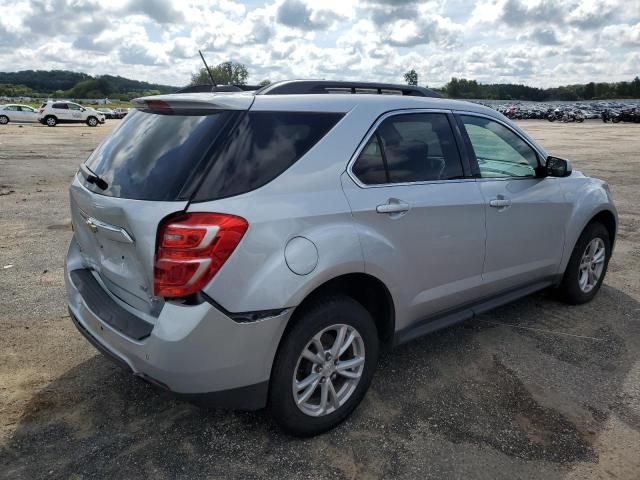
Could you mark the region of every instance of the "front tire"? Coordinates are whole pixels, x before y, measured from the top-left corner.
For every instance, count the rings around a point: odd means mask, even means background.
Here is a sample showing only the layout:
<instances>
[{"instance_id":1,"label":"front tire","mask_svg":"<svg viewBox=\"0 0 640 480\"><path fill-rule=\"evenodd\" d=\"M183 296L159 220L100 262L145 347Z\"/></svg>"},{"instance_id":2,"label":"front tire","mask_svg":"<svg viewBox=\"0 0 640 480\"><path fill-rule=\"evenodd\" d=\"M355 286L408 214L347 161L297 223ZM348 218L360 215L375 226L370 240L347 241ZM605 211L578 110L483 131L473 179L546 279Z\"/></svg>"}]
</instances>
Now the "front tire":
<instances>
[{"instance_id":1,"label":"front tire","mask_svg":"<svg viewBox=\"0 0 640 480\"><path fill-rule=\"evenodd\" d=\"M377 364L379 349L379 341L374 321L369 313L361 304L349 297L337 295L316 300L298 312L294 326L283 339L275 360L272 372L269 396L269 407L276 422L285 430L297 436L313 436L333 428L343 421L359 404L369 387Z\"/></svg>"},{"instance_id":2,"label":"front tire","mask_svg":"<svg viewBox=\"0 0 640 480\"><path fill-rule=\"evenodd\" d=\"M600 289L606 273L611 254L611 241L607 229L600 222L593 222L587 226L576 243L562 280L559 290L561 300L574 305L581 304L591 301Z\"/></svg>"},{"instance_id":3,"label":"front tire","mask_svg":"<svg viewBox=\"0 0 640 480\"><path fill-rule=\"evenodd\" d=\"M5 125L9 123L9 118L7 116L3 115L1 115L0 118L0 124Z\"/></svg>"},{"instance_id":4,"label":"front tire","mask_svg":"<svg viewBox=\"0 0 640 480\"><path fill-rule=\"evenodd\" d=\"M98 122L97 118L93 117L89 117L87 120L87 125L91 127L96 127L98 123Z\"/></svg>"}]
</instances>

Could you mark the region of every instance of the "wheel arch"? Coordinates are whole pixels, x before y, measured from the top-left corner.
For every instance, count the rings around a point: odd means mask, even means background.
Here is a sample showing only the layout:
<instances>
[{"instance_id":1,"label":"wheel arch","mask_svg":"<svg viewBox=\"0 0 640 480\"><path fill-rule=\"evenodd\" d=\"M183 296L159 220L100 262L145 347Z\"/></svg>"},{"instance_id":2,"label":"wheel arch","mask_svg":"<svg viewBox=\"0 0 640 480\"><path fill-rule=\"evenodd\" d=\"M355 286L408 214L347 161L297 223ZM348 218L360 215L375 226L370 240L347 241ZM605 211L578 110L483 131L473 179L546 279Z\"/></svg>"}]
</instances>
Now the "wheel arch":
<instances>
[{"instance_id":1,"label":"wheel arch","mask_svg":"<svg viewBox=\"0 0 640 480\"><path fill-rule=\"evenodd\" d=\"M306 305L322 297L334 294L340 294L348 296L359 302L371 315L375 323L381 343L386 344L392 340L395 330L395 307L393 298L387 286L379 279L369 274L361 272L355 272L340 275L324 282L309 292L295 309L286 327L281 340L285 338L288 332L300 319L298 313L303 310Z\"/></svg>"},{"instance_id":2,"label":"wheel arch","mask_svg":"<svg viewBox=\"0 0 640 480\"><path fill-rule=\"evenodd\" d=\"M581 216L581 220L576 227L571 228L569 236L566 240L562 263L559 272L560 277L564 274L574 249L577 243L584 232L592 223L597 222L602 223L609 233L612 251L617 233L617 226L618 222L614 207L606 205L596 211L590 212Z\"/></svg>"},{"instance_id":3,"label":"wheel arch","mask_svg":"<svg viewBox=\"0 0 640 480\"><path fill-rule=\"evenodd\" d=\"M617 230L617 220L615 215L609 210L602 210L593 216L585 226L583 229L583 232L591 223L598 222L604 225L608 232L610 241L612 247L615 241Z\"/></svg>"}]
</instances>

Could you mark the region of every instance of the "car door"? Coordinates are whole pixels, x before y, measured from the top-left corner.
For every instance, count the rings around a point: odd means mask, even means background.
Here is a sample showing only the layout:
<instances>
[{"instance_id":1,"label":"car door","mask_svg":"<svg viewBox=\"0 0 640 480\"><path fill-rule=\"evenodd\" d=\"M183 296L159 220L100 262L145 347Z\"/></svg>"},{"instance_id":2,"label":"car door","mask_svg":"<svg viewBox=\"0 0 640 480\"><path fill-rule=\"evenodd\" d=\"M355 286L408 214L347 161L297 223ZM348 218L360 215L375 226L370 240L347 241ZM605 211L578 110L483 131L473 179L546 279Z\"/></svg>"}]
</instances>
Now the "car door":
<instances>
[{"instance_id":1,"label":"car door","mask_svg":"<svg viewBox=\"0 0 640 480\"><path fill-rule=\"evenodd\" d=\"M396 328L404 329L425 318L476 298L480 289L485 240L484 219L484 200L474 179L469 177L470 171L463 163L452 125L454 118L446 111L404 111L388 113L378 121L355 155L342 179L343 185L361 241L366 271L384 282L391 291L396 303Z\"/></svg>"},{"instance_id":2,"label":"car door","mask_svg":"<svg viewBox=\"0 0 640 480\"><path fill-rule=\"evenodd\" d=\"M557 274L563 252L565 227L570 211L570 205L565 199L559 178L537 176L538 168L545 160L533 146L506 123L481 115L467 113L456 115L471 155L472 168L478 178L478 184L485 202L487 239L483 278L488 291L493 293L540 281L550 280Z\"/></svg>"},{"instance_id":3,"label":"car door","mask_svg":"<svg viewBox=\"0 0 640 480\"><path fill-rule=\"evenodd\" d=\"M71 103L69 103L68 106L69 110L70 118L73 121L80 122L83 120L83 116L84 108L77 104Z\"/></svg>"},{"instance_id":4,"label":"car door","mask_svg":"<svg viewBox=\"0 0 640 480\"><path fill-rule=\"evenodd\" d=\"M21 110L22 118L24 122L36 122L37 120L37 112L33 108L26 106L21 106L20 108Z\"/></svg>"},{"instance_id":5,"label":"car door","mask_svg":"<svg viewBox=\"0 0 640 480\"><path fill-rule=\"evenodd\" d=\"M18 114L16 106L10 105L12 106L7 106L2 110L3 114L7 116L11 122L14 122L21 121Z\"/></svg>"},{"instance_id":6,"label":"car door","mask_svg":"<svg viewBox=\"0 0 640 480\"><path fill-rule=\"evenodd\" d=\"M59 119L57 120L67 121L71 120L71 117L68 104L66 103L54 103L52 106L52 113Z\"/></svg>"},{"instance_id":7,"label":"car door","mask_svg":"<svg viewBox=\"0 0 640 480\"><path fill-rule=\"evenodd\" d=\"M26 117L24 113L23 108L22 106L16 106L12 108L16 111L11 112L13 113L11 114L15 117L14 121L18 122L22 122L26 121Z\"/></svg>"}]
</instances>

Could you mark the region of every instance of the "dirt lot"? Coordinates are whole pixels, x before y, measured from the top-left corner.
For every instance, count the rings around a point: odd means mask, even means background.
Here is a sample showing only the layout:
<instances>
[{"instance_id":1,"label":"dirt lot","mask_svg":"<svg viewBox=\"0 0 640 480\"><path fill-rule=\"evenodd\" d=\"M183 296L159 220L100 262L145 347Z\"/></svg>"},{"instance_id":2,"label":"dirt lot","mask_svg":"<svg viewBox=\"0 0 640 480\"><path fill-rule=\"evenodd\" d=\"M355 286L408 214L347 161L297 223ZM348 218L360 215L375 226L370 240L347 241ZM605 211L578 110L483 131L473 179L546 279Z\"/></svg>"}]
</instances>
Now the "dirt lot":
<instances>
[{"instance_id":1,"label":"dirt lot","mask_svg":"<svg viewBox=\"0 0 640 480\"><path fill-rule=\"evenodd\" d=\"M558 303L547 293L535 295L466 323L410 343L384 356L366 400L346 423L322 437L301 441L280 433L265 413L235 413L201 410L133 378L104 359L78 334L66 313L62 262L71 233L67 203L67 186L80 163L115 124L99 127L12 125L0 127L0 435L0 478L311 478L464 478L511 479L640 478L640 125L588 123L579 125L529 121L520 124L555 154L573 159L576 169L609 180L621 214L618 242L604 288L591 304L574 308Z\"/></svg>"}]
</instances>

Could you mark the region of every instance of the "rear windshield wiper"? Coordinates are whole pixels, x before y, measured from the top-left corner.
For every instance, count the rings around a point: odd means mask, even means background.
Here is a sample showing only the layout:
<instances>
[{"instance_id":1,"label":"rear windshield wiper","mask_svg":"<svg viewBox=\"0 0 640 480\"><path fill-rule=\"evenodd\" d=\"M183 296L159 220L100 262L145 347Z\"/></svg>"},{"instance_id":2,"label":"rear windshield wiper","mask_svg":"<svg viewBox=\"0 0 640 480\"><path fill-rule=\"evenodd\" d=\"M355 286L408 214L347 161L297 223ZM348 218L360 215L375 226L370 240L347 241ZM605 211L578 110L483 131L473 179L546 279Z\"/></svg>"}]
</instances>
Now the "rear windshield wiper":
<instances>
[{"instance_id":1,"label":"rear windshield wiper","mask_svg":"<svg viewBox=\"0 0 640 480\"><path fill-rule=\"evenodd\" d=\"M106 190L108 187L108 183L98 175L90 169L85 163L80 165L80 171L84 177L87 182L94 184L102 190Z\"/></svg>"}]
</instances>

